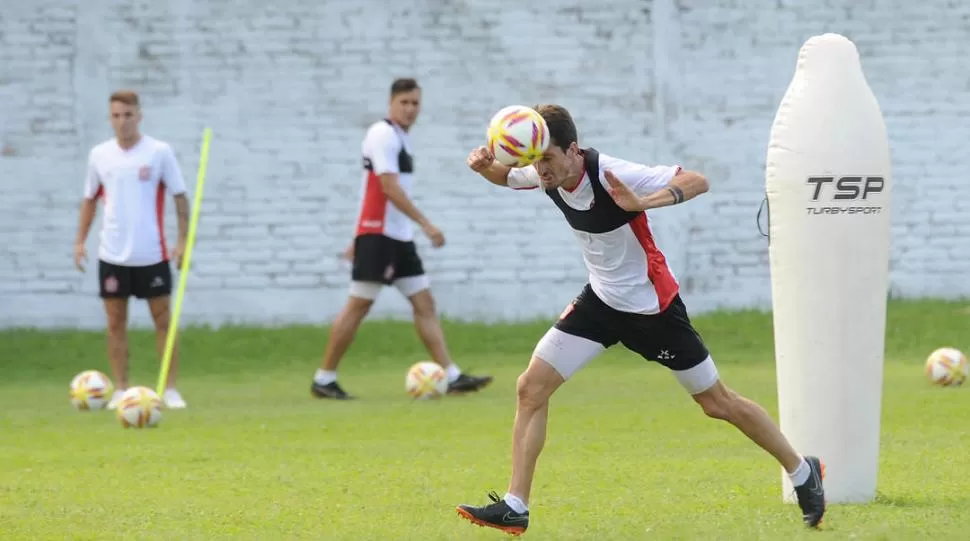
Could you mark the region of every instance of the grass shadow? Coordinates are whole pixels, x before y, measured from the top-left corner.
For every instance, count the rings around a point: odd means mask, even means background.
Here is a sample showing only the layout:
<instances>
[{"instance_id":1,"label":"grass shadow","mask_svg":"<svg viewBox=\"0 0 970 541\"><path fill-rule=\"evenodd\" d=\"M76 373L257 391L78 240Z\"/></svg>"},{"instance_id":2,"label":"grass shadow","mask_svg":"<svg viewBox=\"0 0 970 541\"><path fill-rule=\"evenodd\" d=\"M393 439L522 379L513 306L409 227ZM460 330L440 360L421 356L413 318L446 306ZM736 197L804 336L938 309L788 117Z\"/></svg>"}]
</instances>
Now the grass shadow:
<instances>
[{"instance_id":1,"label":"grass shadow","mask_svg":"<svg viewBox=\"0 0 970 541\"><path fill-rule=\"evenodd\" d=\"M967 498L955 498L951 495L922 493L917 495L877 492L876 498L870 505L882 507L889 507L913 509L924 508L936 508L946 505L956 505L960 503L960 500L967 500Z\"/></svg>"}]
</instances>

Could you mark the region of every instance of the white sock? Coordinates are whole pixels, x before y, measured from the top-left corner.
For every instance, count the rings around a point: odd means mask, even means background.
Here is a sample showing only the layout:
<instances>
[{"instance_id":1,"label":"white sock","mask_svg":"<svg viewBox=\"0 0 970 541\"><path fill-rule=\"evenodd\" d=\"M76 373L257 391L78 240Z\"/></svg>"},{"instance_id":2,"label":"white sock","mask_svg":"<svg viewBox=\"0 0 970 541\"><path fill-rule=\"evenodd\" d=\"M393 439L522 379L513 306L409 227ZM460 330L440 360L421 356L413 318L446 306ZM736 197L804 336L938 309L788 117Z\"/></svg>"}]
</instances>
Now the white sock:
<instances>
[{"instance_id":1,"label":"white sock","mask_svg":"<svg viewBox=\"0 0 970 541\"><path fill-rule=\"evenodd\" d=\"M451 383L455 381L461 374L460 368L454 363L450 364L446 370L448 382Z\"/></svg>"},{"instance_id":2,"label":"white sock","mask_svg":"<svg viewBox=\"0 0 970 541\"><path fill-rule=\"evenodd\" d=\"M809 465L805 459L801 457L801 461L799 465L794 471L789 473L789 476L793 486L797 487L807 482L811 472Z\"/></svg>"},{"instance_id":3,"label":"white sock","mask_svg":"<svg viewBox=\"0 0 970 541\"><path fill-rule=\"evenodd\" d=\"M519 498L509 493L506 493L503 499L509 506L512 510L518 513L524 513L528 511L528 506Z\"/></svg>"},{"instance_id":4,"label":"white sock","mask_svg":"<svg viewBox=\"0 0 970 541\"><path fill-rule=\"evenodd\" d=\"M315 382L321 385L326 385L333 382L337 380L337 375L336 371L329 371L318 369L315 374L314 379Z\"/></svg>"}]
</instances>

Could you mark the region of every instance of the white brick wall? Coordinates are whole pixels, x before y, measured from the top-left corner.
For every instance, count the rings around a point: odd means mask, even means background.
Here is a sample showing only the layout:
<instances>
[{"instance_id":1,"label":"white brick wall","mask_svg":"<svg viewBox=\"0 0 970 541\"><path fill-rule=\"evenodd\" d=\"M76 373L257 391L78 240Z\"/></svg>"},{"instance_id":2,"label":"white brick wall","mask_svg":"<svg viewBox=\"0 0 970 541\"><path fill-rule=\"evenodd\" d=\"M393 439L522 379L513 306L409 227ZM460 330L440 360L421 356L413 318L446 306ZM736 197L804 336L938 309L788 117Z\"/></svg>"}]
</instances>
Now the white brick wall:
<instances>
[{"instance_id":1,"label":"white brick wall","mask_svg":"<svg viewBox=\"0 0 970 541\"><path fill-rule=\"evenodd\" d=\"M811 35L827 31L844 32L859 45L869 81L883 105L892 139L896 187L892 283L895 295L970 295L970 185L963 176L970 163L970 89L965 60L970 4L938 0L919 6L907 0L827 1L810 8L785 0L616 0L604 11L577 0L564 0L546 10L511 0L434 2L397 0L376 8L359 1L249 3L242 9L227 0L120 1L116 0L39 0L30 2L4 1L0 26L0 325L102 326L94 266L83 275L73 270L70 256L87 148L110 135L105 109L109 92L126 85L143 93L146 132L174 143L190 186L194 185L202 128L211 125L214 134L198 241L183 314L187 323L327 321L343 304L349 272L335 258L351 234L359 180L359 143L366 125L384 115L388 83L395 76L414 75L425 88L424 111L413 134L417 147L417 202L448 235L448 246L438 252L419 240L442 310L454 317L485 319L555 316L585 281L578 250L557 210L541 195L506 192L474 177L463 165L467 150L482 141L485 121L495 109L510 103L561 102L574 112L584 143L627 158L658 162L676 161L709 174L713 191L694 203L652 214L652 221L696 312L716 307L767 306L769 290L766 240L757 233L755 217L762 196L765 147L775 108L792 74L798 47ZM406 315L406 304L391 290L378 302L378 314ZM133 307L134 323L147 324L147 309ZM169 202L167 228L174 237L174 216ZM96 254L97 231L93 231L88 250Z\"/></svg>"}]
</instances>

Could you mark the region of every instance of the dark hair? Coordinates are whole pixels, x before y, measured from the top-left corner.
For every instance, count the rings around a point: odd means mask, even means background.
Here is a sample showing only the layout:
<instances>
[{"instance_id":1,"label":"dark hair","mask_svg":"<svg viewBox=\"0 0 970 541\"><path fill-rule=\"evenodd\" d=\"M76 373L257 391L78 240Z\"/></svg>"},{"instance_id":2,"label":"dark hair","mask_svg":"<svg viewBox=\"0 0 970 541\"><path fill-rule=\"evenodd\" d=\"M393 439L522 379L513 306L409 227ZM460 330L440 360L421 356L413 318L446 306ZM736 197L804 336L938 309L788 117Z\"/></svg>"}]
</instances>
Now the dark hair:
<instances>
[{"instance_id":1,"label":"dark hair","mask_svg":"<svg viewBox=\"0 0 970 541\"><path fill-rule=\"evenodd\" d=\"M394 80L391 86L390 93L392 98L398 94L412 91L420 88L417 82L414 78L399 78Z\"/></svg>"},{"instance_id":2,"label":"dark hair","mask_svg":"<svg viewBox=\"0 0 970 541\"><path fill-rule=\"evenodd\" d=\"M546 123L550 137L550 144L557 145L564 153L572 143L577 142L577 130L574 122L568 110L560 105L550 104L535 105L534 109L542 116Z\"/></svg>"}]
</instances>

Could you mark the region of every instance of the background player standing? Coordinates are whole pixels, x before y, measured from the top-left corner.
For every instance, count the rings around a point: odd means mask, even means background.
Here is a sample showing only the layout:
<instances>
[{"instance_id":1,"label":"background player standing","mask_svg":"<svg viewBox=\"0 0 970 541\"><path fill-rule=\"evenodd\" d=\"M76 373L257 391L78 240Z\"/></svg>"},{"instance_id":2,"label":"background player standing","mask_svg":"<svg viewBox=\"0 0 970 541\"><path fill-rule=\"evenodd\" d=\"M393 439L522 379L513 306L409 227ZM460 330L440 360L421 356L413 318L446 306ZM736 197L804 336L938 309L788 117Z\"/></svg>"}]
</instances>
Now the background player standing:
<instances>
[{"instance_id":1,"label":"background player standing","mask_svg":"<svg viewBox=\"0 0 970 541\"><path fill-rule=\"evenodd\" d=\"M170 255L181 269L188 227L189 206L184 181L172 148L169 144L141 133L139 127L142 117L138 94L129 90L120 90L109 96L110 122L116 136L93 147L89 156L74 252L75 264L82 272L87 258L85 242L96 213L98 199L105 201L98 255L99 287L107 318L107 349L116 388L107 408L113 408L128 385L129 346L127 333L129 296L146 300L155 326L157 352L162 357L169 326L172 277L163 226L165 191L174 198L178 222L178 240ZM175 386L178 361L178 348L173 349L166 390L161 397L168 408L183 408L187 405Z\"/></svg>"},{"instance_id":2,"label":"background player standing","mask_svg":"<svg viewBox=\"0 0 970 541\"><path fill-rule=\"evenodd\" d=\"M492 382L490 376L473 376L463 373L450 357L437 315L429 281L413 240L413 223L417 224L436 248L443 246L445 241L443 233L420 212L410 199L414 169L413 156L409 132L420 111L421 89L413 78L396 79L391 85L388 117L371 125L362 143L364 175L360 207L354 242L345 255L354 262L348 301L333 323L321 365L314 375L311 392L317 398L352 399L338 383L336 370L341 359L351 344L357 330L384 286L393 284L412 304L414 321L418 334L435 362L447 371L449 393L476 391Z\"/></svg>"},{"instance_id":3,"label":"background player standing","mask_svg":"<svg viewBox=\"0 0 970 541\"><path fill-rule=\"evenodd\" d=\"M509 488L503 499L490 492L491 503L483 506L459 505L457 513L477 524L517 534L525 532L529 524L528 503L538 457L544 445L550 396L568 379L607 348L620 343L633 352L666 366L708 416L729 422L777 460L790 475L806 525L814 527L821 522L825 509L820 459L798 455L764 409L723 385L710 353L690 321L676 281L649 228L646 210L681 203L708 191L708 182L702 175L673 166L650 167L609 156L591 148L581 149L577 143L577 131L569 111L558 105L536 107L548 126L551 145L535 166L513 169L500 165L484 146L470 153L468 165L492 183L518 189L542 189L563 214L581 244L590 281L537 344L529 364L517 381L517 405L513 431L512 470Z\"/></svg>"}]
</instances>

